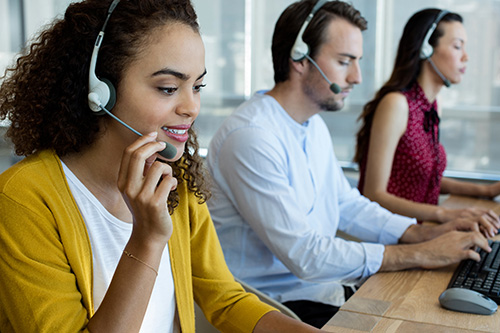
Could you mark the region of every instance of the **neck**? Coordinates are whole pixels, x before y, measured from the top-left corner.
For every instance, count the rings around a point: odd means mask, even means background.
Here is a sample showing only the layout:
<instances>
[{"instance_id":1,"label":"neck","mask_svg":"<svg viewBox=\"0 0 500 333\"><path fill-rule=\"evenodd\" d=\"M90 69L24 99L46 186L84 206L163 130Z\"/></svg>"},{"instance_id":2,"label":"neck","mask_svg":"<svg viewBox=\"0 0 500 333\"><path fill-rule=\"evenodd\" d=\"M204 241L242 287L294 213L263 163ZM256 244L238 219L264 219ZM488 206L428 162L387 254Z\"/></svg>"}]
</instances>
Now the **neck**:
<instances>
[{"instance_id":1,"label":"neck","mask_svg":"<svg viewBox=\"0 0 500 333\"><path fill-rule=\"evenodd\" d=\"M124 221L131 220L130 212L127 208L117 184L123 149L114 149L109 147L118 147L121 145L111 144L112 138L104 133L92 146L88 147L82 152L75 153L64 156L62 160L75 175L85 186L101 203L108 211L116 217Z\"/></svg>"},{"instance_id":2,"label":"neck","mask_svg":"<svg viewBox=\"0 0 500 333\"><path fill-rule=\"evenodd\" d=\"M423 64L421 72L417 79L417 81L421 87L430 103L433 103L437 97L444 84L443 81L426 60Z\"/></svg>"},{"instance_id":3,"label":"neck","mask_svg":"<svg viewBox=\"0 0 500 333\"><path fill-rule=\"evenodd\" d=\"M283 108L290 116L293 119L301 125L311 117L321 111L317 105L311 102L309 98L304 94L300 86L297 82L294 84L291 79L287 81L282 82L274 86L267 94L273 97Z\"/></svg>"}]
</instances>

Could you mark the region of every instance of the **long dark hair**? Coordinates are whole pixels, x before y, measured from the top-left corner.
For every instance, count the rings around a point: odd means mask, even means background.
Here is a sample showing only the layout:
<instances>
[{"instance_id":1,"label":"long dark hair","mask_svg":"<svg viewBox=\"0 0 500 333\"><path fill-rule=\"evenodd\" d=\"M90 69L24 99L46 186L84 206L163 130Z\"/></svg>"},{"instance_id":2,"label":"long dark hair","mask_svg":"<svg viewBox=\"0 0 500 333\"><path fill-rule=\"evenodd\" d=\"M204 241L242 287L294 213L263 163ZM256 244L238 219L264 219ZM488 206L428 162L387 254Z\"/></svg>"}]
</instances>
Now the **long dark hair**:
<instances>
[{"instance_id":1,"label":"long dark hair","mask_svg":"<svg viewBox=\"0 0 500 333\"><path fill-rule=\"evenodd\" d=\"M419 58L420 49L426 34L429 29L442 10L433 8L422 10L416 13L410 18L405 27L401 38L399 44L394 67L391 75L389 79L376 94L374 98L364 106L363 111L358 119L362 124L357 134L357 144L354 158L354 162L361 163L366 156L368 148L372 123L376 109L382 98L390 92L403 91L411 88L416 81L421 69L423 61ZM444 35L443 27L438 25L437 29L434 31L429 40L429 44L436 48L440 37ZM450 22L454 21L463 22L462 17L458 14L449 12L439 22Z\"/></svg>"},{"instance_id":2,"label":"long dark hair","mask_svg":"<svg viewBox=\"0 0 500 333\"><path fill-rule=\"evenodd\" d=\"M94 142L98 137L103 120L89 109L87 100L90 59L95 41L106 17L111 0L87 0L81 2L73 3L68 7L63 18L57 20L37 37L17 60L14 66L7 69L0 90L0 120L8 119L11 123L6 135L13 143L16 154L27 156L46 149L52 149L61 157L70 153L79 152ZM196 14L190 0L131 0L120 2L111 16L106 29L106 37L100 50L96 71L98 76L108 78L117 88L121 81L124 69L132 62L145 44L149 42L148 37L151 31L168 23L179 23L184 24L199 32ZM209 192L205 184L201 158L198 154L199 147L194 130L190 128L190 138L185 147L184 157L171 165L179 182L186 180L189 187L202 202L208 198ZM172 192L169 198L169 208L171 212L178 204L178 192Z\"/></svg>"}]
</instances>

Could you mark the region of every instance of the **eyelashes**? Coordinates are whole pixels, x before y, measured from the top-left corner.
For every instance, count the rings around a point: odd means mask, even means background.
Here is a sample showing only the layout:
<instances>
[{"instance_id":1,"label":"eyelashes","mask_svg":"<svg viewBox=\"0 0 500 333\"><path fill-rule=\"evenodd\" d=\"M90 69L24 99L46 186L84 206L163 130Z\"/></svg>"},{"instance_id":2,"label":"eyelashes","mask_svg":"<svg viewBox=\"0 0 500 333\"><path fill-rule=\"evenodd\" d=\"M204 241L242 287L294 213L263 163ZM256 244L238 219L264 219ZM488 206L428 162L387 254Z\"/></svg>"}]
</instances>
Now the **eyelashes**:
<instances>
[{"instance_id":1,"label":"eyelashes","mask_svg":"<svg viewBox=\"0 0 500 333\"><path fill-rule=\"evenodd\" d=\"M175 94L176 91L177 93L178 88L176 87L159 87L158 89L167 95L171 96ZM198 93L202 91L206 86L206 84L199 84L201 85L196 85L192 88L194 92Z\"/></svg>"},{"instance_id":2,"label":"eyelashes","mask_svg":"<svg viewBox=\"0 0 500 333\"><path fill-rule=\"evenodd\" d=\"M203 89L204 88L206 87L206 84L199 84L201 85L197 85L193 87L193 90L196 92L201 92Z\"/></svg>"}]
</instances>

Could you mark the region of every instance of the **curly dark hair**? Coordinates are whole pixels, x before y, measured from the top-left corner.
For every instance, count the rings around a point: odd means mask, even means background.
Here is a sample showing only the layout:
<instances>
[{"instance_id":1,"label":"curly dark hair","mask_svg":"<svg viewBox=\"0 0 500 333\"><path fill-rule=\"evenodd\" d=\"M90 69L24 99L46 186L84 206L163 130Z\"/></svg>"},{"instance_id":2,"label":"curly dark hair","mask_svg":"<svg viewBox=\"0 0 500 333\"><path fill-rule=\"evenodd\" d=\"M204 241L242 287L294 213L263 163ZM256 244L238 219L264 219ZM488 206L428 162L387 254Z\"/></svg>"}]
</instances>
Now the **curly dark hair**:
<instances>
[{"instance_id":1,"label":"curly dark hair","mask_svg":"<svg viewBox=\"0 0 500 333\"><path fill-rule=\"evenodd\" d=\"M88 103L88 80L91 54L98 34L106 17L111 0L88 0L71 4L67 9L63 18L56 20L33 41L26 49L13 66L6 70L0 90L0 120L8 119L11 124L5 135L13 142L16 155L28 156L42 150L52 149L61 157L71 153L80 152L94 142L101 133L103 119L89 110ZM148 43L148 32L169 23L177 22L187 25L199 34L199 27L196 14L190 0L129 0L120 2L110 18L106 30L106 38L100 49L96 70L97 76L107 78L115 87L120 84L124 70L136 57L144 45ZM201 203L206 201L210 195L206 181L202 158L198 154L199 147L194 130L189 129L190 138L186 144L183 159L171 164L178 182L186 181L189 189L195 193ZM168 198L168 206L171 214L179 202L179 194L174 190Z\"/></svg>"},{"instance_id":2,"label":"curly dark hair","mask_svg":"<svg viewBox=\"0 0 500 333\"><path fill-rule=\"evenodd\" d=\"M371 127L376 110L380 102L387 94L397 91L402 91L410 89L416 82L424 60L420 59L420 50L427 32L442 10L435 8L428 8L415 13L407 22L400 40L393 70L389 80L380 89L372 100L365 105L361 114L358 119L362 123L357 135L357 142L355 154L353 161L361 165L366 162L371 131ZM432 34L429 40L429 44L434 47L438 45L439 39L445 34L442 25L438 25L436 29ZM448 12L439 22L463 22L462 17L456 13Z\"/></svg>"}]
</instances>

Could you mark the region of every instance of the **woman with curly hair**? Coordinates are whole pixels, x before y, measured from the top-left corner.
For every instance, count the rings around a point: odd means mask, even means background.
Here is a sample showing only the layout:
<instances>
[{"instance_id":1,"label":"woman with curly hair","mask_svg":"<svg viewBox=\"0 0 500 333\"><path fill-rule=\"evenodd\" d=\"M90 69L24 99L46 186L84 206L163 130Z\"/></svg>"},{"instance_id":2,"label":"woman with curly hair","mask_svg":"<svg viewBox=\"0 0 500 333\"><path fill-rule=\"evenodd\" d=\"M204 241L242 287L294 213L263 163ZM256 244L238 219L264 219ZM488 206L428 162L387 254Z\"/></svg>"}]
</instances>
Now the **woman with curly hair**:
<instances>
[{"instance_id":1,"label":"woman with curly hair","mask_svg":"<svg viewBox=\"0 0 500 333\"><path fill-rule=\"evenodd\" d=\"M431 8L419 11L410 18L405 27L399 44L394 67L391 77L364 108L359 118L363 122L357 136L356 154L354 159L360 166L359 190L367 197L395 213L416 218L420 221L433 221L442 223L461 217L470 217L479 220L483 233L487 236L495 236L500 225L497 215L492 212L478 209L450 209L437 206L439 193L493 197L500 194L500 183L489 186L454 180L442 176L446 165L446 154L439 140L439 112L437 98L442 86L459 83L465 71L468 58L465 48L467 38L461 15L443 10Z\"/></svg>"},{"instance_id":2,"label":"woman with curly hair","mask_svg":"<svg viewBox=\"0 0 500 333\"><path fill-rule=\"evenodd\" d=\"M204 50L195 13L189 0L89 0L70 4L63 18L53 22L7 72L0 89L0 118L11 122L7 135L13 143L16 153L27 157L0 175L0 332L74 332L78 331L109 332L194 332L194 300L198 303L212 323L222 331L315 331L310 327L283 315L243 290L227 269L205 202L209 196L195 134L192 126L200 110L200 92L205 74ZM133 126L132 132L118 120ZM113 106L113 89L116 89L116 102Z\"/></svg>"}]
</instances>

